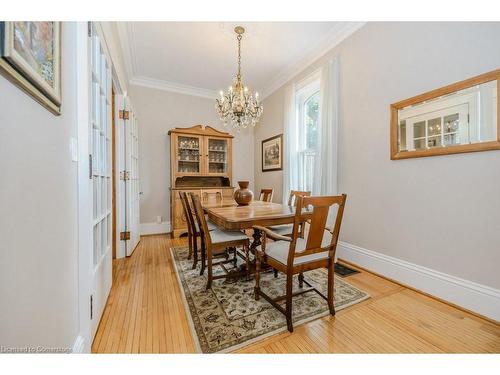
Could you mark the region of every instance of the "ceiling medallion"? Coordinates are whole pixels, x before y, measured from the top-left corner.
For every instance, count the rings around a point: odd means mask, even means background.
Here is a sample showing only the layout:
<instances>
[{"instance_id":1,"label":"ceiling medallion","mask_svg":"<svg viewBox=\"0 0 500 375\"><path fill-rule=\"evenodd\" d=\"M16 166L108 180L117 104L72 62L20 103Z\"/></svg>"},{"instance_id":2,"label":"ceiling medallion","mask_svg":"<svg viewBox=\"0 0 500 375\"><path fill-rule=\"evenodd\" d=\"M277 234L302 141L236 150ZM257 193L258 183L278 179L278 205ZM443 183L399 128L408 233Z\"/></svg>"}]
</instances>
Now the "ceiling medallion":
<instances>
[{"instance_id":1,"label":"ceiling medallion","mask_svg":"<svg viewBox=\"0 0 500 375\"><path fill-rule=\"evenodd\" d=\"M243 85L241 74L241 42L242 36L245 30L242 26L236 26L234 30L237 35L238 45L238 71L233 83L226 94L220 90L220 98L216 100L216 109L219 116L225 126L230 125L237 130L248 127L249 125L254 126L257 124L263 110L262 106L259 102L258 93L253 94L247 87Z\"/></svg>"}]
</instances>

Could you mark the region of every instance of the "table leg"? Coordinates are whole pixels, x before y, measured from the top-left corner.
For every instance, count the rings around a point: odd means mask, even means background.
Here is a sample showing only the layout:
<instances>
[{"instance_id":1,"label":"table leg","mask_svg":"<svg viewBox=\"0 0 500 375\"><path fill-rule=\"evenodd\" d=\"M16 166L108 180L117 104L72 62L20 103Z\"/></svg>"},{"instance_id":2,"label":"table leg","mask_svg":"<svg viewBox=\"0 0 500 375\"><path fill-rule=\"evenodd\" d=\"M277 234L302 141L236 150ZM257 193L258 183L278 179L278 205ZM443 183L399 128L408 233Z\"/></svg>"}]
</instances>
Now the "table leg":
<instances>
[{"instance_id":1,"label":"table leg","mask_svg":"<svg viewBox=\"0 0 500 375\"><path fill-rule=\"evenodd\" d=\"M262 231L258 229L253 229L253 233L252 238L253 236L253 241L250 247L250 249L254 254L256 248L261 245L261 243Z\"/></svg>"},{"instance_id":2,"label":"table leg","mask_svg":"<svg viewBox=\"0 0 500 375\"><path fill-rule=\"evenodd\" d=\"M230 271L229 273L232 274L232 278L238 279L239 278L244 278L248 281L248 274L254 275L256 267L256 260L255 251L257 247L261 245L262 231L255 229L254 228L252 238L253 236L253 242L250 244L249 251L254 257L248 262L249 270L247 270L247 264L245 263L241 264L238 268ZM265 272L270 270L270 267L266 263L261 263L261 272Z\"/></svg>"}]
</instances>

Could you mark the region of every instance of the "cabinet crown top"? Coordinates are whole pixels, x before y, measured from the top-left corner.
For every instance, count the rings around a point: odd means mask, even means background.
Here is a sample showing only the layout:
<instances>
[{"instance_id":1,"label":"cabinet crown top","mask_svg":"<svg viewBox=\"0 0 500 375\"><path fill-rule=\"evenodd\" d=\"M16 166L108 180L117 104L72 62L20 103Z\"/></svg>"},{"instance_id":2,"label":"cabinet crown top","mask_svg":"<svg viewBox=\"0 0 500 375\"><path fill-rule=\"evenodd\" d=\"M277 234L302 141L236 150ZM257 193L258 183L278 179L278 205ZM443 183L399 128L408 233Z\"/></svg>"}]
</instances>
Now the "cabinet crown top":
<instances>
[{"instance_id":1,"label":"cabinet crown top","mask_svg":"<svg viewBox=\"0 0 500 375\"><path fill-rule=\"evenodd\" d=\"M234 138L234 136L229 133L220 131L210 126L198 125L193 125L195 126L182 128L178 127L172 129L168 131L168 135L174 133L193 134L205 136L213 136L229 138Z\"/></svg>"}]
</instances>

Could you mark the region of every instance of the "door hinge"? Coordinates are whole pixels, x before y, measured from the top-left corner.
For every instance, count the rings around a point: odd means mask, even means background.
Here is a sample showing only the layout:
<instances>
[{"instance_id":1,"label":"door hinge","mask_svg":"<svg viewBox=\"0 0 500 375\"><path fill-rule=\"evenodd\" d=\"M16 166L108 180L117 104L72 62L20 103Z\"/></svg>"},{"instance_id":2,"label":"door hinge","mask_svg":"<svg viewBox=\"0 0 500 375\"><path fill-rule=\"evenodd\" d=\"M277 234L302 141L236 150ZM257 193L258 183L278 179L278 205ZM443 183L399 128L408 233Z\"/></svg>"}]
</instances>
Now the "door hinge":
<instances>
[{"instance_id":1,"label":"door hinge","mask_svg":"<svg viewBox=\"0 0 500 375\"><path fill-rule=\"evenodd\" d=\"M88 37L91 37L92 35L92 28L90 20L88 23L87 21L88 31Z\"/></svg>"},{"instance_id":2,"label":"door hinge","mask_svg":"<svg viewBox=\"0 0 500 375\"><path fill-rule=\"evenodd\" d=\"M120 180L126 181L130 180L130 172L128 171L120 171Z\"/></svg>"},{"instance_id":3,"label":"door hinge","mask_svg":"<svg viewBox=\"0 0 500 375\"><path fill-rule=\"evenodd\" d=\"M89 154L89 179L92 179L93 175L93 161L92 154Z\"/></svg>"},{"instance_id":4,"label":"door hinge","mask_svg":"<svg viewBox=\"0 0 500 375\"><path fill-rule=\"evenodd\" d=\"M91 295L90 298L90 318L92 321L93 317L93 295Z\"/></svg>"},{"instance_id":5,"label":"door hinge","mask_svg":"<svg viewBox=\"0 0 500 375\"><path fill-rule=\"evenodd\" d=\"M130 240L130 231L123 231L125 232L120 232L120 240Z\"/></svg>"},{"instance_id":6,"label":"door hinge","mask_svg":"<svg viewBox=\"0 0 500 375\"><path fill-rule=\"evenodd\" d=\"M121 119L128 120L129 118L129 111L125 110L120 110L119 113L119 118Z\"/></svg>"}]
</instances>

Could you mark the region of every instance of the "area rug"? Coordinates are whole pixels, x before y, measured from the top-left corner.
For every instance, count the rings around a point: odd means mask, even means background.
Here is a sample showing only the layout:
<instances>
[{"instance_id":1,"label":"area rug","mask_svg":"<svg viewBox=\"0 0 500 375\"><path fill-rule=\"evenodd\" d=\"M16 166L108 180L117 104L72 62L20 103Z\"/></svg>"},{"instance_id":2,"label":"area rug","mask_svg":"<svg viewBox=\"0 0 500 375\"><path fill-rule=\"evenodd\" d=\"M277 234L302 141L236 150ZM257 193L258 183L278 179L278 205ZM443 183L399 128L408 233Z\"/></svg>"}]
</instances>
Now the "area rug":
<instances>
[{"instance_id":1,"label":"area rug","mask_svg":"<svg viewBox=\"0 0 500 375\"><path fill-rule=\"evenodd\" d=\"M187 260L188 248L184 246L170 248L180 285L183 292L185 305L198 351L204 353L230 352L270 336L286 330L286 321L285 316L262 298L257 302L254 298L254 279L228 282L224 279L213 280L211 291L206 289L206 276L200 276L200 261L197 269L192 270L192 260ZM327 302L313 291L293 298L293 315L294 328L303 323L329 314ZM369 298L368 294L335 276L335 307L338 311ZM261 273L261 289L273 298L284 294L286 277L282 274L275 279L272 272ZM327 295L327 270L314 270L304 273L305 279ZM214 275L223 272L219 267L214 267ZM293 287L298 289L298 280Z\"/></svg>"}]
</instances>

